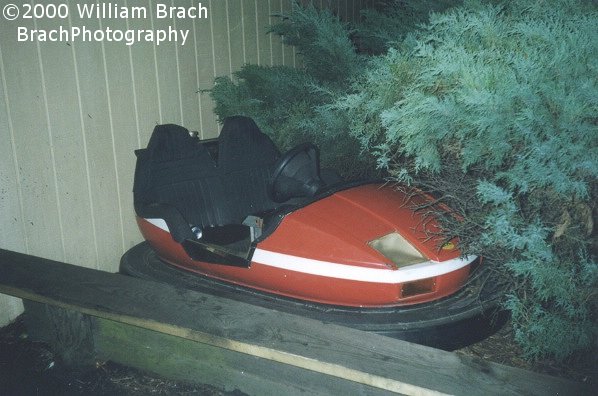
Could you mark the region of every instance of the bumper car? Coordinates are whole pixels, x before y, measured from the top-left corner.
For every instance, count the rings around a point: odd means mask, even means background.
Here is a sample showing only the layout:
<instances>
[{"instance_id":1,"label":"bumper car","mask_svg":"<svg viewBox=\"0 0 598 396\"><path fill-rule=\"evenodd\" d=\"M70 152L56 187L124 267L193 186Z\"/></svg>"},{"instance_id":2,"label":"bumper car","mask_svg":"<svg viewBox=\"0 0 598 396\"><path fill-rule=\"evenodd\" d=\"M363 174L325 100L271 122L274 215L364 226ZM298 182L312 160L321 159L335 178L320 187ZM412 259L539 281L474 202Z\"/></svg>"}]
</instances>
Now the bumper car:
<instances>
[{"instance_id":1,"label":"bumper car","mask_svg":"<svg viewBox=\"0 0 598 396\"><path fill-rule=\"evenodd\" d=\"M250 118L237 116L226 119L218 138L202 141L183 127L171 124L156 126L146 148L138 150L134 184L134 203L138 226L146 241L134 247L122 257L120 271L126 274L160 281L274 309L446 349L453 349L483 338L497 329L505 320L499 309L500 286L476 256L462 256L455 240L440 242L438 223L413 209L432 199L405 188L398 189L379 181L345 182L333 171L319 169L318 148L309 143L300 145L282 155L267 135L263 134Z\"/></svg>"}]
</instances>

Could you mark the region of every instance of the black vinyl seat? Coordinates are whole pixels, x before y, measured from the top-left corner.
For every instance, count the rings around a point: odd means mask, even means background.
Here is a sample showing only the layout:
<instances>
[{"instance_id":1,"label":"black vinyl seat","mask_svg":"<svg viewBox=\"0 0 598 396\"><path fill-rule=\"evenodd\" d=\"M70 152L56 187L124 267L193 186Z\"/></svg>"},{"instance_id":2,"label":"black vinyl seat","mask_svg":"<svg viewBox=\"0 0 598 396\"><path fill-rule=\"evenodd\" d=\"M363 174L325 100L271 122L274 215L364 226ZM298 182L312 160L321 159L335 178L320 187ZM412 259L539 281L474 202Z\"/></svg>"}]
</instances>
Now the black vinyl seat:
<instances>
[{"instance_id":1,"label":"black vinyl seat","mask_svg":"<svg viewBox=\"0 0 598 396\"><path fill-rule=\"evenodd\" d=\"M235 116L225 119L219 138L219 153L218 166L222 176L225 193L233 207L234 215L234 221L240 223L249 215L273 209L278 205L270 199L267 192L267 186L273 172L273 166L280 155L278 150L270 138L260 131L258 127L252 119L244 116Z\"/></svg>"},{"instance_id":2,"label":"black vinyl seat","mask_svg":"<svg viewBox=\"0 0 598 396\"><path fill-rule=\"evenodd\" d=\"M204 228L241 224L247 215L272 209L278 206L267 196L267 185L272 172L272 166L279 156L279 152L269 137L261 132L252 119L246 117L237 116L225 119L219 140L218 165L214 162L206 147L185 128L172 124L156 126L146 149L136 150L137 162L134 185L134 202L137 215L146 218L164 218L174 239L179 242L195 237L190 228L195 225Z\"/></svg>"}]
</instances>

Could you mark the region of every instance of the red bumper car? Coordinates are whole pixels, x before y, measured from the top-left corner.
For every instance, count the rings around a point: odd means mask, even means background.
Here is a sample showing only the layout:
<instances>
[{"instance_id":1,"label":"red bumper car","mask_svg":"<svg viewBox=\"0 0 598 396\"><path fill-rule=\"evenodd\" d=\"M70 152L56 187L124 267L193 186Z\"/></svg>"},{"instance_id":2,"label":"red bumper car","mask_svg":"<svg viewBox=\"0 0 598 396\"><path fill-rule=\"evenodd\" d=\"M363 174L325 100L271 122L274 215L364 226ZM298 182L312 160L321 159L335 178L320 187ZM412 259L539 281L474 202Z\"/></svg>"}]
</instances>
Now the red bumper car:
<instances>
[{"instance_id":1,"label":"red bumper car","mask_svg":"<svg viewBox=\"0 0 598 396\"><path fill-rule=\"evenodd\" d=\"M438 225L411 208L426 202L426 197L377 182L344 182L333 172L319 170L318 150L311 144L301 145L281 156L274 144L248 117L226 118L219 139L201 141L178 125L161 125L156 127L146 149L138 150L134 189L137 222L146 241L127 252L121 262L121 271L131 275L160 280L227 297L442 348L451 349L484 337L502 323L501 315L496 315L500 289L475 256L462 257L454 241L442 244L434 235L438 235Z\"/></svg>"}]
</instances>

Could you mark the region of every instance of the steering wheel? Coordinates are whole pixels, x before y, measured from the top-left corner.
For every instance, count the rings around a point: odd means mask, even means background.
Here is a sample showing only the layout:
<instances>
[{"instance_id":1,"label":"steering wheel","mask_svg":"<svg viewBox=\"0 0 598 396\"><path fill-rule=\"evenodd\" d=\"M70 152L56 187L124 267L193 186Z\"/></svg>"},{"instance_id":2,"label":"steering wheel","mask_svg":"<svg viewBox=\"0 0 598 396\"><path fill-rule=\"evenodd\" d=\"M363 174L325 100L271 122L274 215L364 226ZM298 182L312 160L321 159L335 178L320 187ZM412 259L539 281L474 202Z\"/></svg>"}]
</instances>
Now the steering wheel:
<instances>
[{"instance_id":1,"label":"steering wheel","mask_svg":"<svg viewBox=\"0 0 598 396\"><path fill-rule=\"evenodd\" d=\"M313 144L308 142L299 145L288 151L278 160L274 166L274 171L272 176L268 185L268 196L275 202L284 202L292 197L282 192L277 191L276 187L279 183L284 170L297 155L304 153L309 156L309 151L313 150L317 153L317 147Z\"/></svg>"}]
</instances>

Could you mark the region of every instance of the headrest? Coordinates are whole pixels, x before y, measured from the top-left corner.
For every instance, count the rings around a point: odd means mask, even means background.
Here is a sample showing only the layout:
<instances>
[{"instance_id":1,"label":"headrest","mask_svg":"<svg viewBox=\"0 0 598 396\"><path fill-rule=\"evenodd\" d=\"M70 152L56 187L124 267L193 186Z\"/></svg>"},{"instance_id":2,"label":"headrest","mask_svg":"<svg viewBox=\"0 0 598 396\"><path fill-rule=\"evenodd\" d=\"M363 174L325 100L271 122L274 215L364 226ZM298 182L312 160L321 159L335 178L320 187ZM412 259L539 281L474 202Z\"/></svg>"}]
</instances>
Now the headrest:
<instances>
[{"instance_id":1,"label":"headrest","mask_svg":"<svg viewBox=\"0 0 598 396\"><path fill-rule=\"evenodd\" d=\"M279 151L269 137L261 132L259 128L251 118L243 116L233 116L225 119L219 138L219 167L225 172L231 172L257 166L269 165L275 162L279 155Z\"/></svg>"},{"instance_id":2,"label":"headrest","mask_svg":"<svg viewBox=\"0 0 598 396\"><path fill-rule=\"evenodd\" d=\"M169 161L193 157L198 155L198 139L190 134L188 130L181 126L173 124L163 124L155 127L147 147L147 151L152 161L159 162Z\"/></svg>"}]
</instances>

